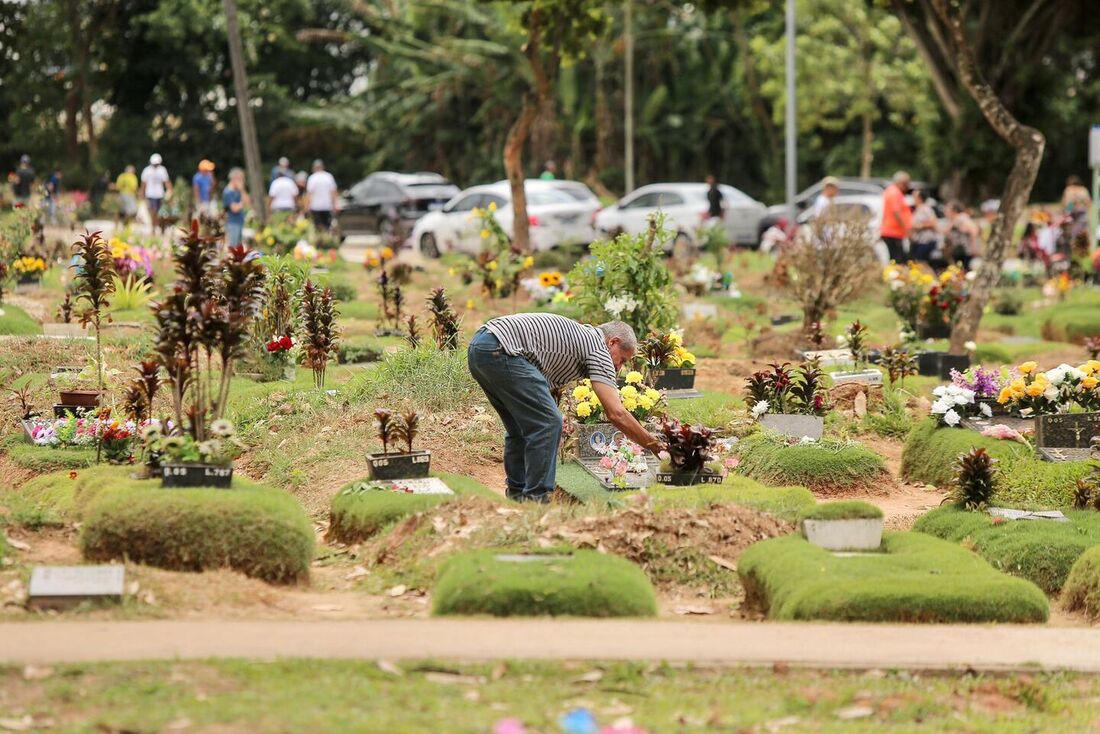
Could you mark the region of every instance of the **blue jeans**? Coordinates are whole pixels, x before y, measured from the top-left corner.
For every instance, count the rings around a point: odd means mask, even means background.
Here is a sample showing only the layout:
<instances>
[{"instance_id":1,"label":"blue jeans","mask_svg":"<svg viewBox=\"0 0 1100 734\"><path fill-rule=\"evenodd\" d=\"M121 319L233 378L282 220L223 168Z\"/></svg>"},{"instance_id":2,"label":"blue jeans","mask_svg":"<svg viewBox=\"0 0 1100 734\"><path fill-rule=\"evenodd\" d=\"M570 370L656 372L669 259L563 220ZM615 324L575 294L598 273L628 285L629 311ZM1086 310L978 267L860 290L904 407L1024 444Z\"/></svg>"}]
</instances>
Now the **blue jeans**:
<instances>
[{"instance_id":1,"label":"blue jeans","mask_svg":"<svg viewBox=\"0 0 1100 734\"><path fill-rule=\"evenodd\" d=\"M471 373L486 394L490 403L500 417L505 427L504 463L507 477L507 493L510 498L545 501L556 487L556 468L562 430L562 417L545 378L533 364L524 358L506 354L496 336L483 327L474 337L468 348L468 364Z\"/></svg>"},{"instance_id":2,"label":"blue jeans","mask_svg":"<svg viewBox=\"0 0 1100 734\"><path fill-rule=\"evenodd\" d=\"M243 222L238 223L227 220L226 231L228 246L235 246L241 244L243 236Z\"/></svg>"}]
</instances>

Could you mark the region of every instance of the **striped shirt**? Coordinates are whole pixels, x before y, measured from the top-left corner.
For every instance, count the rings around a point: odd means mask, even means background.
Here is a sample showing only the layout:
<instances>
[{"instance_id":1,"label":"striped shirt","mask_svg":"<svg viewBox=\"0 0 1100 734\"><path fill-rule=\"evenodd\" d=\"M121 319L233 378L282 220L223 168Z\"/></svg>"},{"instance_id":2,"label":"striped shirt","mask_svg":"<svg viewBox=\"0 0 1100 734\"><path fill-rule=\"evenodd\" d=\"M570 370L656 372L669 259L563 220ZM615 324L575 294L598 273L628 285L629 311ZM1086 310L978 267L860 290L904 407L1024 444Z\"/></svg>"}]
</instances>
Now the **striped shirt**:
<instances>
[{"instance_id":1,"label":"striped shirt","mask_svg":"<svg viewBox=\"0 0 1100 734\"><path fill-rule=\"evenodd\" d=\"M527 359L544 375L551 389L556 389L583 378L617 387L617 373L602 333L594 326L586 325L558 315L541 313L525 313L496 318L487 322L484 327L498 338L505 353Z\"/></svg>"}]
</instances>

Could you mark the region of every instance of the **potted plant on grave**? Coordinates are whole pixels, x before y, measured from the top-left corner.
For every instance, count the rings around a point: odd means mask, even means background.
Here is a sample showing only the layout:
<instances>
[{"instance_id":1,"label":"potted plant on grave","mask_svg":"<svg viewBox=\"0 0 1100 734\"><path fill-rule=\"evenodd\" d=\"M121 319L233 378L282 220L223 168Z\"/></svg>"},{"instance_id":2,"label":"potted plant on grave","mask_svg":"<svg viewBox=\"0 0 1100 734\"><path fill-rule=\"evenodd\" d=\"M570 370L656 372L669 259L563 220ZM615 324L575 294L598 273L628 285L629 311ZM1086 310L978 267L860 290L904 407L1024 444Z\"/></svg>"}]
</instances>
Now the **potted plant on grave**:
<instances>
[{"instance_id":1,"label":"potted plant on grave","mask_svg":"<svg viewBox=\"0 0 1100 734\"><path fill-rule=\"evenodd\" d=\"M11 269L16 275L18 285L35 285L40 283L47 266L43 258L25 255L16 259L12 264Z\"/></svg>"},{"instance_id":2,"label":"potted plant on grave","mask_svg":"<svg viewBox=\"0 0 1100 734\"><path fill-rule=\"evenodd\" d=\"M98 232L84 234L72 247L77 261L73 266L76 271L73 287L77 303L84 303L87 307L79 314L82 327L91 324L95 327L95 340L96 346L95 365L97 391L94 397L69 395L70 399L74 398L87 402L69 402L63 392L61 401L62 405L96 406L104 392L101 329L103 317L110 323L111 317L106 313L110 295L114 292L115 282L114 262L107 243Z\"/></svg>"},{"instance_id":3,"label":"potted plant on grave","mask_svg":"<svg viewBox=\"0 0 1100 734\"><path fill-rule=\"evenodd\" d=\"M881 547L883 526L883 511L877 507L863 501L839 501L818 504L802 514L802 533L810 543L831 551L875 551Z\"/></svg>"},{"instance_id":4,"label":"potted plant on grave","mask_svg":"<svg viewBox=\"0 0 1100 734\"><path fill-rule=\"evenodd\" d=\"M110 464L126 464L131 463L133 452L133 446L134 432L132 423L124 423L117 420L112 420L101 426L99 433L99 442L102 447L103 455Z\"/></svg>"},{"instance_id":5,"label":"potted plant on grave","mask_svg":"<svg viewBox=\"0 0 1100 734\"><path fill-rule=\"evenodd\" d=\"M305 355L305 364L312 369L316 388L323 389L327 364L339 352L339 332L336 321L338 314L335 308L335 302L330 288L319 289L308 278L303 286L299 299L301 311L301 338Z\"/></svg>"},{"instance_id":6,"label":"potted plant on grave","mask_svg":"<svg viewBox=\"0 0 1100 734\"><path fill-rule=\"evenodd\" d=\"M660 425L660 431L666 442L667 449L662 451L659 456L662 462L656 474L657 483L673 486L686 486L698 484L722 484L727 472L717 458L717 441L712 430L704 426L683 424L674 419L664 418Z\"/></svg>"},{"instance_id":7,"label":"potted plant on grave","mask_svg":"<svg viewBox=\"0 0 1100 734\"><path fill-rule=\"evenodd\" d=\"M414 450L414 440L419 432L419 415L415 410L399 415L388 409L379 409L374 412L377 434L382 445L382 453L367 453L370 477L374 480L385 480L419 478L429 477L431 452L427 450Z\"/></svg>"},{"instance_id":8,"label":"potted plant on grave","mask_svg":"<svg viewBox=\"0 0 1100 734\"><path fill-rule=\"evenodd\" d=\"M34 407L35 397L35 391L29 380L20 387L10 389L10 400L19 414L25 437L28 442L33 442L32 430L39 421L35 420L41 415Z\"/></svg>"},{"instance_id":9,"label":"potted plant on grave","mask_svg":"<svg viewBox=\"0 0 1100 734\"><path fill-rule=\"evenodd\" d=\"M764 427L780 434L797 438L808 437L816 441L823 435L824 417L829 408L823 383L824 375L815 359L792 369L788 363L770 365L771 369L754 373L748 378L746 401L754 418Z\"/></svg>"},{"instance_id":10,"label":"potted plant on grave","mask_svg":"<svg viewBox=\"0 0 1100 734\"><path fill-rule=\"evenodd\" d=\"M232 424L225 416L235 362L246 353L254 322L263 305L265 269L256 252L242 245L222 250L218 237L200 234L197 220L181 239L174 252L176 279L165 298L151 306L158 326L154 351L170 392L174 421L148 433L147 450L163 457L160 466L163 487L209 486L228 487L232 482L232 462L241 450Z\"/></svg>"},{"instance_id":11,"label":"potted plant on grave","mask_svg":"<svg viewBox=\"0 0 1100 734\"><path fill-rule=\"evenodd\" d=\"M847 327L844 334L837 338L839 346L847 347L851 355L852 369L848 371L839 371L829 374L835 386L836 385L852 382L862 384L882 384L882 373L879 369L867 366L869 359L869 352L867 342L867 327L857 320Z\"/></svg>"},{"instance_id":12,"label":"potted plant on grave","mask_svg":"<svg viewBox=\"0 0 1100 734\"><path fill-rule=\"evenodd\" d=\"M607 421L602 405L588 380L584 380L572 391L565 413L572 423L578 456L582 459L599 459L621 434L615 426ZM640 422L644 423L663 414L666 406L665 397L660 391L644 385L641 373L633 371L627 375L625 384L618 390L624 407Z\"/></svg>"},{"instance_id":13,"label":"potted plant on grave","mask_svg":"<svg viewBox=\"0 0 1100 734\"><path fill-rule=\"evenodd\" d=\"M644 362L647 383L657 389L680 390L690 390L694 388L696 373L696 356L684 348L681 333L675 330L664 333L653 333L639 345L639 354Z\"/></svg>"},{"instance_id":14,"label":"potted plant on grave","mask_svg":"<svg viewBox=\"0 0 1100 734\"><path fill-rule=\"evenodd\" d=\"M96 360L90 360L88 364L78 371L65 371L58 373L56 380L59 394L59 408L79 413L98 408L102 393L100 386L109 379L113 379L121 373L117 370L105 368L99 369Z\"/></svg>"}]
</instances>

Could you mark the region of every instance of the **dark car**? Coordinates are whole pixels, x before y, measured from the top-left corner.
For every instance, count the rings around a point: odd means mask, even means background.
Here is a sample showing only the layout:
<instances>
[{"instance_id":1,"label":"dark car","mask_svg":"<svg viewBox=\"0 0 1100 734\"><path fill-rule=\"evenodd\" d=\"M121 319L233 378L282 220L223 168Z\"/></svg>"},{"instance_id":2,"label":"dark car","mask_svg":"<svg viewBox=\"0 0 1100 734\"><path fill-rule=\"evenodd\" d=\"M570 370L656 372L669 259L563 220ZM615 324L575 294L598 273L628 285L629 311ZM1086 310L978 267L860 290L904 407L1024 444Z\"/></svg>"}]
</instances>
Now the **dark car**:
<instances>
[{"instance_id":1,"label":"dark car","mask_svg":"<svg viewBox=\"0 0 1100 734\"><path fill-rule=\"evenodd\" d=\"M380 235L385 243L396 245L402 243L418 219L430 211L441 208L459 192L459 188L440 175L433 173L412 173L376 172L354 185L343 195L338 221L342 235Z\"/></svg>"}]
</instances>

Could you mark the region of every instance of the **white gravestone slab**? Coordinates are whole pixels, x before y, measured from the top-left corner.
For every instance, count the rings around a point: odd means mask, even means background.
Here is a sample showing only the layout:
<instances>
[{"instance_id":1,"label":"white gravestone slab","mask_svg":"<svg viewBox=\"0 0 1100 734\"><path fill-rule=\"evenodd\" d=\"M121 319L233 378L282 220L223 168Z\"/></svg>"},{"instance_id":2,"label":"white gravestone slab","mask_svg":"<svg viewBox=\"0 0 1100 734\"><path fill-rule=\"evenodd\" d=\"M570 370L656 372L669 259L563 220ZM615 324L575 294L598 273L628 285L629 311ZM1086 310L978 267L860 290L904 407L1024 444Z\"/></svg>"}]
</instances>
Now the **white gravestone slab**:
<instances>
[{"instance_id":1,"label":"white gravestone slab","mask_svg":"<svg viewBox=\"0 0 1100 734\"><path fill-rule=\"evenodd\" d=\"M370 483L380 490L402 491L412 494L435 495L453 495L454 493L442 480L436 477L419 478L377 481Z\"/></svg>"},{"instance_id":2,"label":"white gravestone slab","mask_svg":"<svg viewBox=\"0 0 1100 734\"><path fill-rule=\"evenodd\" d=\"M990 507L987 512L994 517L999 517L1010 520L1047 520L1057 522L1068 522L1069 520L1059 511L1040 511L1036 512L1019 510L1004 508Z\"/></svg>"},{"instance_id":3,"label":"white gravestone slab","mask_svg":"<svg viewBox=\"0 0 1100 734\"><path fill-rule=\"evenodd\" d=\"M800 356L805 360L817 359L821 367L825 367L851 364L852 360L852 356L849 349L846 348L842 349L837 349L814 351L806 351L800 352Z\"/></svg>"},{"instance_id":4,"label":"white gravestone slab","mask_svg":"<svg viewBox=\"0 0 1100 734\"><path fill-rule=\"evenodd\" d=\"M101 566L37 566L32 571L28 595L30 606L42 608L56 608L74 605L86 600L97 600L120 601L124 593L125 569L123 565L105 565Z\"/></svg>"}]
</instances>

